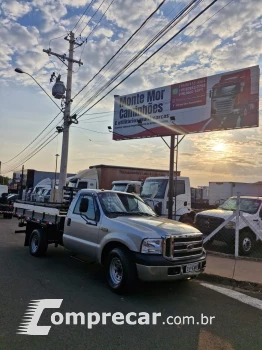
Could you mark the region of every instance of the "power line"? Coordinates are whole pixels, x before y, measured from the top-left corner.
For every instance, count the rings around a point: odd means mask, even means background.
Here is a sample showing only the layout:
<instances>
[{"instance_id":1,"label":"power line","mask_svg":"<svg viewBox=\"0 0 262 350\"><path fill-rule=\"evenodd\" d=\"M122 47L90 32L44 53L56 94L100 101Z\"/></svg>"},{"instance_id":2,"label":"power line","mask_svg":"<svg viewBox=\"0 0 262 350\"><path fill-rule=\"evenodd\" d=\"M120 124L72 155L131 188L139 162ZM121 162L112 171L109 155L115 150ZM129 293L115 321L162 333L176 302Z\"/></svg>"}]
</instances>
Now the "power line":
<instances>
[{"instance_id":1,"label":"power line","mask_svg":"<svg viewBox=\"0 0 262 350\"><path fill-rule=\"evenodd\" d=\"M127 79L142 66L164 47L178 35L183 31L199 17L218 1L217 0L213 0L212 2L201 11L191 20L176 33L163 44L154 52L131 72L123 79L110 90L96 102L83 113L78 117L78 119L86 112L88 111L101 101Z\"/></svg>"},{"instance_id":2,"label":"power line","mask_svg":"<svg viewBox=\"0 0 262 350\"><path fill-rule=\"evenodd\" d=\"M97 22L95 26L86 38L85 41L87 42L88 39L92 34L95 30L96 28L102 20L105 15L111 6L112 4L115 0L112 0L105 11L102 15L98 22Z\"/></svg>"},{"instance_id":3,"label":"power line","mask_svg":"<svg viewBox=\"0 0 262 350\"><path fill-rule=\"evenodd\" d=\"M107 134L107 135L110 133L106 132L101 132L89 129L81 127L76 126L72 126L72 127L81 129L96 133L101 134Z\"/></svg>"},{"instance_id":4,"label":"power line","mask_svg":"<svg viewBox=\"0 0 262 350\"><path fill-rule=\"evenodd\" d=\"M25 160L15 167L4 172L3 174L6 174L15 170L32 158L38 153L51 142L59 135L57 133L53 138L46 143L40 148L39 148ZM51 136L53 136L52 134Z\"/></svg>"},{"instance_id":5,"label":"power line","mask_svg":"<svg viewBox=\"0 0 262 350\"><path fill-rule=\"evenodd\" d=\"M130 37L116 52L106 63L84 86L81 89L73 98L73 100L92 82L107 65L113 60L116 56L127 44L145 25L153 16L160 8L165 2L167 0L163 0L157 7L146 19L139 27Z\"/></svg>"},{"instance_id":6,"label":"power line","mask_svg":"<svg viewBox=\"0 0 262 350\"><path fill-rule=\"evenodd\" d=\"M52 120L36 137L19 153L14 157L7 161L2 163L2 164L6 164L8 163L19 156L21 154L40 137L41 134L42 136L42 134L54 121L61 113L61 110Z\"/></svg>"},{"instance_id":7,"label":"power line","mask_svg":"<svg viewBox=\"0 0 262 350\"><path fill-rule=\"evenodd\" d=\"M133 64L145 53L163 37L169 31L180 21L200 3L204 0L192 0L189 4L158 33L154 38L150 40L150 42L141 49L127 64L116 73L114 77L113 77L105 84L91 97L83 104L83 106L78 109L75 113L79 113L89 104L102 92L108 87L128 69ZM92 89L88 91L90 92Z\"/></svg>"},{"instance_id":8,"label":"power line","mask_svg":"<svg viewBox=\"0 0 262 350\"><path fill-rule=\"evenodd\" d=\"M95 0L92 0L87 6L83 13L79 19L76 23L75 26L70 30L73 31L75 29L83 17L90 7Z\"/></svg>"},{"instance_id":9,"label":"power line","mask_svg":"<svg viewBox=\"0 0 262 350\"><path fill-rule=\"evenodd\" d=\"M101 7L105 1L105 0L102 1L102 2L92 16L84 27L81 31L79 35L81 36L81 35L85 29L92 20Z\"/></svg>"}]
</instances>

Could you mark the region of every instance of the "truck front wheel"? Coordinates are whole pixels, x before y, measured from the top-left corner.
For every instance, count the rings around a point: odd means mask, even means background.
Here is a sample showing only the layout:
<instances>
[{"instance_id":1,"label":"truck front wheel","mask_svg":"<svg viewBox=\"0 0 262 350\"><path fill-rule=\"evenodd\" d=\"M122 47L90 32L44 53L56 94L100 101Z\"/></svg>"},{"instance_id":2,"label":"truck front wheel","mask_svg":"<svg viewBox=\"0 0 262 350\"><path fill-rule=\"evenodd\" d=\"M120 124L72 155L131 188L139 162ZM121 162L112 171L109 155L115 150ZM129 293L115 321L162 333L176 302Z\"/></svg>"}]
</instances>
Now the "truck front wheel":
<instances>
[{"instance_id":1,"label":"truck front wheel","mask_svg":"<svg viewBox=\"0 0 262 350\"><path fill-rule=\"evenodd\" d=\"M32 231L29 242L29 250L31 255L38 257L43 255L46 253L48 246L46 235L46 233L42 230L36 230L38 229Z\"/></svg>"},{"instance_id":2,"label":"truck front wheel","mask_svg":"<svg viewBox=\"0 0 262 350\"><path fill-rule=\"evenodd\" d=\"M135 264L132 258L131 254L127 249L121 248L115 248L110 251L107 257L106 264L106 276L107 282L111 290L117 293L123 293L131 291L134 287L136 283L137 279L137 273Z\"/></svg>"},{"instance_id":3,"label":"truck front wheel","mask_svg":"<svg viewBox=\"0 0 262 350\"><path fill-rule=\"evenodd\" d=\"M247 230L243 230L245 231L240 232L239 237L239 251L241 255L249 255L252 251L254 247L255 243L255 238L253 233Z\"/></svg>"}]
</instances>

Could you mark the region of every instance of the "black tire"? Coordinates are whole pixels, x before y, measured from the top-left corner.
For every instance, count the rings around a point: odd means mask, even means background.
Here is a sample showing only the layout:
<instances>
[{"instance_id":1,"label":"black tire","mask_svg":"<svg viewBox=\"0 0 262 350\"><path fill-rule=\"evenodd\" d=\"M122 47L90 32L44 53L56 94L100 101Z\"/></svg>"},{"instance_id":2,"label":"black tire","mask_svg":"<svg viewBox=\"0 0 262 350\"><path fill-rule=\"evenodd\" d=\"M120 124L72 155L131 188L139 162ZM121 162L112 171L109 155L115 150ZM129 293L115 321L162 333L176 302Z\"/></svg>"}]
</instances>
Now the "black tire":
<instances>
[{"instance_id":1,"label":"black tire","mask_svg":"<svg viewBox=\"0 0 262 350\"><path fill-rule=\"evenodd\" d=\"M109 288L116 293L122 294L123 293L131 292L134 288L136 284L137 280L137 275L136 266L131 255L130 251L128 249L120 248L115 248L110 251L107 257L105 266L106 270L106 278Z\"/></svg>"},{"instance_id":2,"label":"black tire","mask_svg":"<svg viewBox=\"0 0 262 350\"><path fill-rule=\"evenodd\" d=\"M29 250L30 254L36 257L38 257L43 255L46 253L48 246L48 244L46 234L43 230L39 230L35 229L31 234L29 241Z\"/></svg>"},{"instance_id":3,"label":"black tire","mask_svg":"<svg viewBox=\"0 0 262 350\"><path fill-rule=\"evenodd\" d=\"M247 230L245 232L245 230L239 233L239 251L240 255L250 255L255 245L256 241L255 237L253 233Z\"/></svg>"}]
</instances>

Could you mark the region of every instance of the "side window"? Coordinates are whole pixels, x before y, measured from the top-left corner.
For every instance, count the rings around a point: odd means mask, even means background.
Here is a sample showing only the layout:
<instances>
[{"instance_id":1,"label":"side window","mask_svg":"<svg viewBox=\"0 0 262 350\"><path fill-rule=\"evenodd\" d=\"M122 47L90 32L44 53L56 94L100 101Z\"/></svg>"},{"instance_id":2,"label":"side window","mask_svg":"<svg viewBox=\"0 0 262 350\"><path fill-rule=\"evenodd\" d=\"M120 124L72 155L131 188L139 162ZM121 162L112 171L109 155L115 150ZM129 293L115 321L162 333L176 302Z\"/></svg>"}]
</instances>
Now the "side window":
<instances>
[{"instance_id":1,"label":"side window","mask_svg":"<svg viewBox=\"0 0 262 350\"><path fill-rule=\"evenodd\" d=\"M88 188L88 183L84 181L83 183L82 181L78 183L78 189L84 189Z\"/></svg>"},{"instance_id":2,"label":"side window","mask_svg":"<svg viewBox=\"0 0 262 350\"><path fill-rule=\"evenodd\" d=\"M136 192L135 187L135 185L131 184L129 184L127 191L127 193L133 193L134 192L135 193Z\"/></svg>"},{"instance_id":3,"label":"side window","mask_svg":"<svg viewBox=\"0 0 262 350\"><path fill-rule=\"evenodd\" d=\"M174 195L173 195L174 197L176 192L176 196L178 195L185 194L185 181L183 180L179 180L175 181L174 179Z\"/></svg>"},{"instance_id":4,"label":"side window","mask_svg":"<svg viewBox=\"0 0 262 350\"><path fill-rule=\"evenodd\" d=\"M80 196L75 206L73 213L76 214L80 215L79 206L80 208L80 203L82 198L87 198L89 202L88 208L87 212L83 213L87 218L91 220L95 220L95 212L94 201L92 196Z\"/></svg>"}]
</instances>

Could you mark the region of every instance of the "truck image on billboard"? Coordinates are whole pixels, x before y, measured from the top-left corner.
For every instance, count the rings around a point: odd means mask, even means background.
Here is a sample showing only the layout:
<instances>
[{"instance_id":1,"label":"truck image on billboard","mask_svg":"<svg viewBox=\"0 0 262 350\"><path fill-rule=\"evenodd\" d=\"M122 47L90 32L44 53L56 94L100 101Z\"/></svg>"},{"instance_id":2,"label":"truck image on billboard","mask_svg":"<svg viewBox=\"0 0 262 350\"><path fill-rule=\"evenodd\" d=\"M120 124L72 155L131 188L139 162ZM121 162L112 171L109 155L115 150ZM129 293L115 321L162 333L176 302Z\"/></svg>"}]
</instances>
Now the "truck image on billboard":
<instances>
[{"instance_id":1,"label":"truck image on billboard","mask_svg":"<svg viewBox=\"0 0 262 350\"><path fill-rule=\"evenodd\" d=\"M114 113L113 140L175 135L174 134L184 135L184 134L255 127L259 126L259 82L260 74L259 65L235 71L192 80L158 88L122 96L115 96Z\"/></svg>"}]
</instances>

